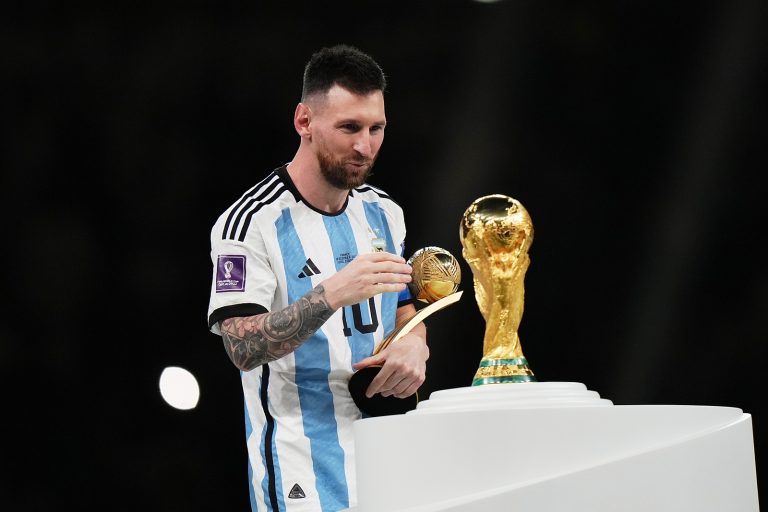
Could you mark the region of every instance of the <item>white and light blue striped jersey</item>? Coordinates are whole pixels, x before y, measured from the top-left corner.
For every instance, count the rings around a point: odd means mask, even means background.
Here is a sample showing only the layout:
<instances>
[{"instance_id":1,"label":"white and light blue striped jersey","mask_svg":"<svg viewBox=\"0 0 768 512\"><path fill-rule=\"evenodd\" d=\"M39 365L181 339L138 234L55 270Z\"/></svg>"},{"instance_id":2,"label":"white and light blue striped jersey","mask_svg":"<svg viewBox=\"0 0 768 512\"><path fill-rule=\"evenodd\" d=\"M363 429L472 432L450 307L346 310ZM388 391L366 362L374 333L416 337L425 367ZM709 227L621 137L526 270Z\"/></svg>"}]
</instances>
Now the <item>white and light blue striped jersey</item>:
<instances>
[{"instance_id":1,"label":"white and light blue striped jersey","mask_svg":"<svg viewBox=\"0 0 768 512\"><path fill-rule=\"evenodd\" d=\"M394 328L397 307L411 301L407 290L401 294L387 293L336 311L318 331L291 354L241 375L244 394L251 499L253 511L336 511L356 505L352 422L362 418L348 391L347 383L353 371L351 364L371 355L376 344ZM219 335L218 322L226 318L252 315L285 308L343 267L357 255L380 250L403 255L405 231L402 209L384 191L366 184L351 191L343 208L337 215L320 212L304 201L283 166L272 172L224 212L211 230L213 275L208 313L209 328Z\"/></svg>"}]
</instances>

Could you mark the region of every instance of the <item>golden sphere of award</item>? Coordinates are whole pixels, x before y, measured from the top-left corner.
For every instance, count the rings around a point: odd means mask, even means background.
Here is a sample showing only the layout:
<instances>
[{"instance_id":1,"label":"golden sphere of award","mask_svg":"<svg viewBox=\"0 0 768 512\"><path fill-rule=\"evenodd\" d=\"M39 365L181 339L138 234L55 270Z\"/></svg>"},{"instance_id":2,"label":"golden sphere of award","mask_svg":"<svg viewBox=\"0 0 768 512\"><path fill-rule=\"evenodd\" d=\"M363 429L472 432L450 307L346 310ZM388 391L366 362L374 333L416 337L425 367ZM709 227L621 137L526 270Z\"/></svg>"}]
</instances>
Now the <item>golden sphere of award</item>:
<instances>
[{"instance_id":1,"label":"golden sphere of award","mask_svg":"<svg viewBox=\"0 0 768 512\"><path fill-rule=\"evenodd\" d=\"M476 302L487 325L483 342L483 356L472 383L473 386L488 384L531 382L537 381L522 352L518 331L523 312L524 294L524 278L530 262L528 251L533 239L533 225L529 214L519 201L505 195L495 194L478 198L466 210L461 220L460 235L463 256L472 270Z\"/></svg>"},{"instance_id":2,"label":"golden sphere of award","mask_svg":"<svg viewBox=\"0 0 768 512\"><path fill-rule=\"evenodd\" d=\"M457 260L451 253L444 249L434 246L429 246L417 250L407 262L413 268L412 281L408 285L412 294L417 300L431 304L457 291L461 281L461 269Z\"/></svg>"}]
</instances>

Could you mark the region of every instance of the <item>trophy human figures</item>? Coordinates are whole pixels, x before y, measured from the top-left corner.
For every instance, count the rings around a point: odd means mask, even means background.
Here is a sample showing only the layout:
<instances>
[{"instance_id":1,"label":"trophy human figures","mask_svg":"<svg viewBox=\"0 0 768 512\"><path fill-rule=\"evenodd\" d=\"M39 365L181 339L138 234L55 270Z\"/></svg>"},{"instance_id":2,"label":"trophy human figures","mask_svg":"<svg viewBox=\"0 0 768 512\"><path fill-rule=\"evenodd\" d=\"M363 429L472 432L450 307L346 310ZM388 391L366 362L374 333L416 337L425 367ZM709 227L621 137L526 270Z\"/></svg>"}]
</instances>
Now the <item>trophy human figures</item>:
<instances>
[{"instance_id":1,"label":"trophy human figures","mask_svg":"<svg viewBox=\"0 0 768 512\"><path fill-rule=\"evenodd\" d=\"M524 298L524 278L530 262L528 251L533 239L533 225L529 214L519 201L505 195L495 194L478 198L467 208L461 220L460 237L463 249L462 254L472 270L476 300L486 324L482 359L471 386L502 383L536 382L536 379L523 354L518 333L523 312Z\"/></svg>"}]
</instances>

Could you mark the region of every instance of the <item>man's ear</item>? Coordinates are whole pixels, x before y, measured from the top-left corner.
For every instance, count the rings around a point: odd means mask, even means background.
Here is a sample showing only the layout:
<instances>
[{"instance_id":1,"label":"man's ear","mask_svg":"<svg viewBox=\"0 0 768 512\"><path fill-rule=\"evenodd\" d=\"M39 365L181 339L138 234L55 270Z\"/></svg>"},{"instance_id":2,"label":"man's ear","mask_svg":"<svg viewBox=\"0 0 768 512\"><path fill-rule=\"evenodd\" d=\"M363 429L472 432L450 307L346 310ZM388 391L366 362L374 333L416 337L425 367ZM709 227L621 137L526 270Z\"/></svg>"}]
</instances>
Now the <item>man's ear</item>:
<instances>
[{"instance_id":1,"label":"man's ear","mask_svg":"<svg viewBox=\"0 0 768 512\"><path fill-rule=\"evenodd\" d=\"M301 137L311 139L311 132L310 125L312 118L312 112L309 106L304 103L299 103L296 108L294 118L294 125L295 129L300 136Z\"/></svg>"}]
</instances>

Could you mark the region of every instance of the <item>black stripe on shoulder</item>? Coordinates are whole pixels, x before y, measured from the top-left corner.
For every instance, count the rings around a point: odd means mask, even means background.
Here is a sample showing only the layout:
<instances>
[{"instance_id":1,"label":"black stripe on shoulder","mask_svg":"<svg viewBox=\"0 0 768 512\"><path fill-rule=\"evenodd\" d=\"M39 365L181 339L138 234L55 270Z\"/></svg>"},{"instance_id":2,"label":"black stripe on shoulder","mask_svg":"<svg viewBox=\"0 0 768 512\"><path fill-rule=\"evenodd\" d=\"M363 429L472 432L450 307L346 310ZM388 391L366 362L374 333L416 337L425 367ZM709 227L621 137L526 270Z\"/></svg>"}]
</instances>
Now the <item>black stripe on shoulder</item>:
<instances>
[{"instance_id":1,"label":"black stripe on shoulder","mask_svg":"<svg viewBox=\"0 0 768 512\"><path fill-rule=\"evenodd\" d=\"M239 241L242 241L250 223L250 220L254 212L260 210L263 206L271 203L279 197L285 189L284 185L278 178L265 188L256 196L249 199L241 208L237 215L228 235L223 238L235 239L236 233L240 231Z\"/></svg>"},{"instance_id":2,"label":"black stripe on shoulder","mask_svg":"<svg viewBox=\"0 0 768 512\"><path fill-rule=\"evenodd\" d=\"M273 184L278 181L276 177L276 171L271 171L266 177L245 193L231 209L224 226L222 234L222 239L227 239L227 233L230 229L234 217L242 209L243 205L250 201L255 195L259 194L262 189L272 180Z\"/></svg>"},{"instance_id":3,"label":"black stripe on shoulder","mask_svg":"<svg viewBox=\"0 0 768 512\"><path fill-rule=\"evenodd\" d=\"M382 198L388 199L394 201L394 199L382 190L367 184L360 187L353 189L359 193L363 193L368 191L372 191Z\"/></svg>"},{"instance_id":4,"label":"black stripe on shoulder","mask_svg":"<svg viewBox=\"0 0 768 512\"><path fill-rule=\"evenodd\" d=\"M372 192L378 196L383 199L388 199L400 207L400 204L391 196L379 188L372 185L366 184L351 190L360 194L364 192Z\"/></svg>"},{"instance_id":5,"label":"black stripe on shoulder","mask_svg":"<svg viewBox=\"0 0 768 512\"><path fill-rule=\"evenodd\" d=\"M368 184L363 185L363 186L353 189L353 191L358 193L373 192L382 199L386 199L393 202L396 205L402 208L402 206L392 197L382 190Z\"/></svg>"},{"instance_id":6,"label":"black stripe on shoulder","mask_svg":"<svg viewBox=\"0 0 768 512\"><path fill-rule=\"evenodd\" d=\"M249 205L249 209L242 211L247 212L240 228L240 233L236 240L243 242L247 233L253 216L262 208L274 202L287 192L290 193L290 190L287 189L284 183L280 182L272 196L263 201L259 201L255 206ZM232 239L234 239L234 230L232 234Z\"/></svg>"}]
</instances>

